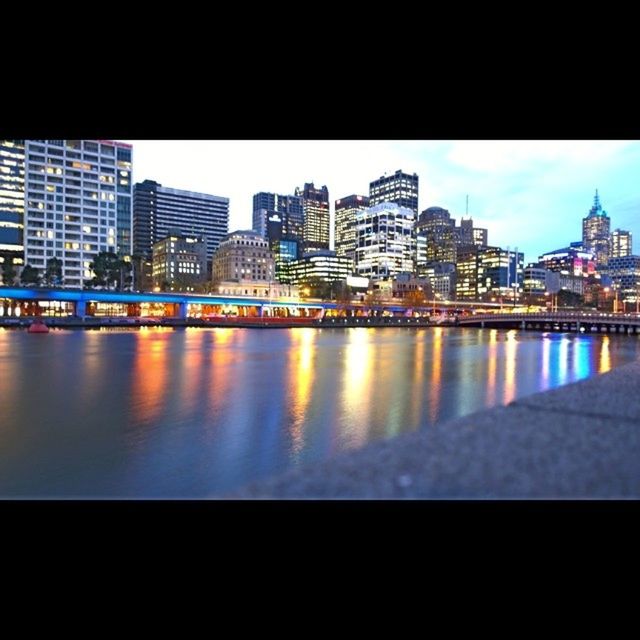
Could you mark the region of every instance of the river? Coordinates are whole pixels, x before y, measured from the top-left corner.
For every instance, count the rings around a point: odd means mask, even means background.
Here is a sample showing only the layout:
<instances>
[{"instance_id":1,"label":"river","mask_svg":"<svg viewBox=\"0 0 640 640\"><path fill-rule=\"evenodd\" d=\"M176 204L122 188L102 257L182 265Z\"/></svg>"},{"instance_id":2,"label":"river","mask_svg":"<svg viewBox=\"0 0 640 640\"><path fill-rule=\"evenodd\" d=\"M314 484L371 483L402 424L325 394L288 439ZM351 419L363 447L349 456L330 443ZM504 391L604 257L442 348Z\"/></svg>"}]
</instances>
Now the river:
<instances>
[{"instance_id":1,"label":"river","mask_svg":"<svg viewBox=\"0 0 640 640\"><path fill-rule=\"evenodd\" d=\"M48 335L31 335L16 329L0 329L0 497L65 498L203 498L227 494L240 486L296 466L326 459L374 440L420 429L537 392L598 374L640 357L640 339L624 336L561 334L452 328L254 329L177 329L145 328L130 330L52 330Z\"/></svg>"}]
</instances>

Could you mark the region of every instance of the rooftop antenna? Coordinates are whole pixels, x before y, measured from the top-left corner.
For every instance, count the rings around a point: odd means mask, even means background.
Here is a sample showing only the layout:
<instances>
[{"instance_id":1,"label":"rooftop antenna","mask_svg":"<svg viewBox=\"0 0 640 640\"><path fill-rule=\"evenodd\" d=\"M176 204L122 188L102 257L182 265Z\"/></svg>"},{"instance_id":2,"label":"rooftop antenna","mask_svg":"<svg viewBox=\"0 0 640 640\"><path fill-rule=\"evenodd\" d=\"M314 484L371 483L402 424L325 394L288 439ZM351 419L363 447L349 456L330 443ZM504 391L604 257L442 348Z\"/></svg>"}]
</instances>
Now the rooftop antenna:
<instances>
[{"instance_id":1,"label":"rooftop antenna","mask_svg":"<svg viewBox=\"0 0 640 640\"><path fill-rule=\"evenodd\" d=\"M467 194L466 199L466 216L468 216L468 207L469 201L469 197Z\"/></svg>"}]
</instances>

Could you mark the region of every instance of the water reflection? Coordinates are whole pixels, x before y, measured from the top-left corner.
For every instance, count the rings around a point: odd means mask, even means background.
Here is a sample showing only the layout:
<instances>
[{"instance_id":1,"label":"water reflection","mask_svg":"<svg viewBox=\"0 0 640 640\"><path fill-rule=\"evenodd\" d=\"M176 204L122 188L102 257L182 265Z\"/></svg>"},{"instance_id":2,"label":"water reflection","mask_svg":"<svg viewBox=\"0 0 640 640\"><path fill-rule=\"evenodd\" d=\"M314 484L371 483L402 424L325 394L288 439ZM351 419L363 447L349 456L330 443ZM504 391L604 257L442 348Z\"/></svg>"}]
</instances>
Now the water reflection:
<instances>
[{"instance_id":1,"label":"water reflection","mask_svg":"<svg viewBox=\"0 0 640 640\"><path fill-rule=\"evenodd\" d=\"M497 338L498 330L492 328L489 332L489 339L487 359L488 370L487 377L487 385L486 406L490 407L496 405L496 387L497 357L498 349Z\"/></svg>"},{"instance_id":2,"label":"water reflection","mask_svg":"<svg viewBox=\"0 0 640 640\"><path fill-rule=\"evenodd\" d=\"M343 439L347 448L363 445L367 440L370 418L371 404L368 398L374 366L373 346L372 342L375 336L375 330L363 328L348 329L344 361L343 388L341 408L343 415L360 415L361 419L356 422L349 421L342 427L348 436Z\"/></svg>"},{"instance_id":3,"label":"water reflection","mask_svg":"<svg viewBox=\"0 0 640 640\"><path fill-rule=\"evenodd\" d=\"M432 362L429 399L429 419L432 424L436 422L439 414L439 409L441 393L441 382L443 351L443 336L445 330L441 327L433 328L431 364Z\"/></svg>"},{"instance_id":4,"label":"water reflection","mask_svg":"<svg viewBox=\"0 0 640 640\"><path fill-rule=\"evenodd\" d=\"M0 483L0 496L116 496L204 497L286 469L293 464L314 462L380 438L427 427L477 410L611 369L640 355L640 341L625 336L525 333L437 327L417 330L385 328L261 330L221 329L160 330L153 328L122 332L57 332L37 338L20 331L0 331Z\"/></svg>"},{"instance_id":5,"label":"water reflection","mask_svg":"<svg viewBox=\"0 0 640 640\"><path fill-rule=\"evenodd\" d=\"M605 373L611 369L611 359L609 347L610 340L609 336L606 335L602 337L602 341L600 349L599 369L599 373Z\"/></svg>"},{"instance_id":6,"label":"water reflection","mask_svg":"<svg viewBox=\"0 0 640 640\"><path fill-rule=\"evenodd\" d=\"M291 448L294 460L298 458L304 444L304 437L305 419L311 398L312 386L315 374L314 367L314 359L316 354L315 343L318 333L314 328L300 328L291 332L291 347L289 351L289 376L288 387L290 391L289 409L291 422L289 430L291 439Z\"/></svg>"},{"instance_id":7,"label":"water reflection","mask_svg":"<svg viewBox=\"0 0 640 640\"><path fill-rule=\"evenodd\" d=\"M591 352L589 342L582 339L576 339L573 344L573 358L572 362L573 370L573 380L580 380L589 377L591 374Z\"/></svg>"},{"instance_id":8,"label":"water reflection","mask_svg":"<svg viewBox=\"0 0 640 640\"><path fill-rule=\"evenodd\" d=\"M137 335L136 348L133 365L134 373L134 385L131 391L131 398L132 416L138 423L149 423L160 417L163 408L165 395L167 391L168 365L168 351L169 341L173 334L166 332L158 332L152 329L140 331Z\"/></svg>"},{"instance_id":9,"label":"water reflection","mask_svg":"<svg viewBox=\"0 0 640 640\"><path fill-rule=\"evenodd\" d=\"M551 384L550 375L551 343L551 341L547 334L543 334L542 339L542 362L541 373L542 377L541 381L540 390L547 390Z\"/></svg>"}]
</instances>

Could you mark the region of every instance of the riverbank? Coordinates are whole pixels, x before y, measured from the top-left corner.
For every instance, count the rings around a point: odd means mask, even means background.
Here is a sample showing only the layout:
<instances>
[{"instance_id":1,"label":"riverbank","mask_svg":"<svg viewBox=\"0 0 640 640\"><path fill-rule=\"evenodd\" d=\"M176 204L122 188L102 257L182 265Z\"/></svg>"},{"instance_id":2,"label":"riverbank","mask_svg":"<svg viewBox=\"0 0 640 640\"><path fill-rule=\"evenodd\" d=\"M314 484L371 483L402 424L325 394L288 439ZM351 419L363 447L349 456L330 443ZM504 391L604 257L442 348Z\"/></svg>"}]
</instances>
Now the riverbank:
<instances>
[{"instance_id":1,"label":"riverbank","mask_svg":"<svg viewBox=\"0 0 640 640\"><path fill-rule=\"evenodd\" d=\"M483 411L409 434L378 442L320 464L302 467L262 483L256 483L229 497L244 499L522 499L640 498L640 395L640 360L593 378L522 398L507 405Z\"/></svg>"}]
</instances>

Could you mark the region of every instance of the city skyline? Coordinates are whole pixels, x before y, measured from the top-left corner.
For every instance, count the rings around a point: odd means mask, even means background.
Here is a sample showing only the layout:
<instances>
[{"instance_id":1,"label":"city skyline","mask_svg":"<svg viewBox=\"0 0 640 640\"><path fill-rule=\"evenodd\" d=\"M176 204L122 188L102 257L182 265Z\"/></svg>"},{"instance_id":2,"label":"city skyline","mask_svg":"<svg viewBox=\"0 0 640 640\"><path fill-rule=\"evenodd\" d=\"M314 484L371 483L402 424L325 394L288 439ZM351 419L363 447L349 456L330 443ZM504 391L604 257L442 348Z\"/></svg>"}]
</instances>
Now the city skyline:
<instances>
[{"instance_id":1,"label":"city skyline","mask_svg":"<svg viewBox=\"0 0 640 640\"><path fill-rule=\"evenodd\" d=\"M333 244L335 200L356 193L368 194L370 182L400 169L407 173L417 173L420 179L419 212L431 206L445 207L458 222L466 213L466 196L469 195L469 213L476 226L489 228L490 244L525 252L525 262L534 262L541 254L582 238L581 223L591 207L596 188L611 220L611 230L621 228L640 238L640 198L635 189L635 177L640 169L640 143L632 141L473 141L227 141L128 140L134 147L133 181L153 179L168 187L208 193L230 198L230 230L251 228L253 194L262 191L293 194L296 187L305 181L328 185L331 208L331 232Z\"/></svg>"}]
</instances>

